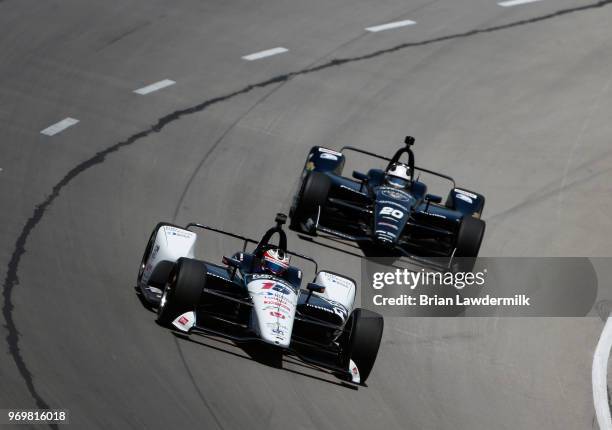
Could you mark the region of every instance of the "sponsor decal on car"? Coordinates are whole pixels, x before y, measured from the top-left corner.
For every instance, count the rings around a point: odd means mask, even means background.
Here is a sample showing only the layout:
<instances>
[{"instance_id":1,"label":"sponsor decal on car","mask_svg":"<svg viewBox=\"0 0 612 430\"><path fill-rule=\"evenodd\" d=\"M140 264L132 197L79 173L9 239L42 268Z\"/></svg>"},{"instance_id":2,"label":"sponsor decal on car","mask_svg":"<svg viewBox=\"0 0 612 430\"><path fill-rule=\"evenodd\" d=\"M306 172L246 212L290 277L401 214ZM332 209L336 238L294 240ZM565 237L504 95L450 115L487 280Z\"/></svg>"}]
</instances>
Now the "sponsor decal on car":
<instances>
[{"instance_id":1,"label":"sponsor decal on car","mask_svg":"<svg viewBox=\"0 0 612 430\"><path fill-rule=\"evenodd\" d=\"M347 279L332 273L326 272L321 272L325 279L330 281L345 288L349 288L355 285L354 284L353 282Z\"/></svg>"},{"instance_id":2,"label":"sponsor decal on car","mask_svg":"<svg viewBox=\"0 0 612 430\"><path fill-rule=\"evenodd\" d=\"M286 336L290 331L287 325L286 325L281 322L275 322L273 323L267 323L267 325L270 329L270 332L275 335L278 339L284 339Z\"/></svg>"},{"instance_id":3,"label":"sponsor decal on car","mask_svg":"<svg viewBox=\"0 0 612 430\"><path fill-rule=\"evenodd\" d=\"M264 305L269 305L269 306L281 308L288 311L288 310L292 309L288 306L278 301L274 301L264 300Z\"/></svg>"},{"instance_id":4,"label":"sponsor decal on car","mask_svg":"<svg viewBox=\"0 0 612 430\"><path fill-rule=\"evenodd\" d=\"M391 238L395 238L398 236L390 232L383 230L377 230L376 229L375 234L379 235L379 239L384 240L385 238L385 236L387 236Z\"/></svg>"},{"instance_id":5,"label":"sponsor decal on car","mask_svg":"<svg viewBox=\"0 0 612 430\"><path fill-rule=\"evenodd\" d=\"M421 213L430 216L438 217L439 218L446 219L447 217L441 214L436 213L432 212L423 212L425 211L419 213Z\"/></svg>"},{"instance_id":6,"label":"sponsor decal on car","mask_svg":"<svg viewBox=\"0 0 612 430\"><path fill-rule=\"evenodd\" d=\"M327 308L323 306L317 305L309 302L305 304L309 307L310 307L324 311L330 313L334 313L332 309Z\"/></svg>"},{"instance_id":7,"label":"sponsor decal on car","mask_svg":"<svg viewBox=\"0 0 612 430\"><path fill-rule=\"evenodd\" d=\"M219 275L213 272L208 271L207 274L208 276L217 278L218 279L225 280L223 281L227 280L227 278L221 275Z\"/></svg>"},{"instance_id":8,"label":"sponsor decal on car","mask_svg":"<svg viewBox=\"0 0 612 430\"><path fill-rule=\"evenodd\" d=\"M320 154L320 158L322 159L326 159L336 161L338 160L338 156L336 156L336 155L324 152L325 153Z\"/></svg>"},{"instance_id":9,"label":"sponsor decal on car","mask_svg":"<svg viewBox=\"0 0 612 430\"><path fill-rule=\"evenodd\" d=\"M378 200L379 205L380 204L387 205L393 205L402 209L406 209L406 206L398 203L394 201L386 200Z\"/></svg>"},{"instance_id":10,"label":"sponsor decal on car","mask_svg":"<svg viewBox=\"0 0 612 430\"><path fill-rule=\"evenodd\" d=\"M381 194L387 197L398 200L403 201L408 201L410 200L410 196L408 193L398 190L390 188L381 188Z\"/></svg>"},{"instance_id":11,"label":"sponsor decal on car","mask_svg":"<svg viewBox=\"0 0 612 430\"><path fill-rule=\"evenodd\" d=\"M267 274L253 274L251 275L253 279L271 279L275 278L271 275Z\"/></svg>"},{"instance_id":12,"label":"sponsor decal on car","mask_svg":"<svg viewBox=\"0 0 612 430\"><path fill-rule=\"evenodd\" d=\"M331 305L334 313L341 317L345 321L348 315L348 311L346 307L342 304L338 302L332 300L328 300L328 301Z\"/></svg>"},{"instance_id":13,"label":"sponsor decal on car","mask_svg":"<svg viewBox=\"0 0 612 430\"><path fill-rule=\"evenodd\" d=\"M271 290L287 295L291 294L291 290L285 286L279 283L269 282L265 282L262 287L261 290Z\"/></svg>"},{"instance_id":14,"label":"sponsor decal on car","mask_svg":"<svg viewBox=\"0 0 612 430\"><path fill-rule=\"evenodd\" d=\"M331 154L337 156L342 156L342 153L336 151L321 147L319 147L318 150L319 152L324 153Z\"/></svg>"},{"instance_id":15,"label":"sponsor decal on car","mask_svg":"<svg viewBox=\"0 0 612 430\"><path fill-rule=\"evenodd\" d=\"M269 311L277 313L279 313L285 316L289 316L290 312L289 310L277 307L278 306L269 305L262 307L263 312L264 311Z\"/></svg>"},{"instance_id":16,"label":"sponsor decal on car","mask_svg":"<svg viewBox=\"0 0 612 430\"><path fill-rule=\"evenodd\" d=\"M366 196L367 194L362 192L358 190L356 190L352 188L345 185L340 185L340 188L345 189L354 193L359 194L363 196Z\"/></svg>"},{"instance_id":17,"label":"sponsor decal on car","mask_svg":"<svg viewBox=\"0 0 612 430\"><path fill-rule=\"evenodd\" d=\"M284 330L281 329L277 327L271 330L271 332L277 335L284 336L285 333Z\"/></svg>"},{"instance_id":18,"label":"sponsor decal on car","mask_svg":"<svg viewBox=\"0 0 612 430\"><path fill-rule=\"evenodd\" d=\"M348 313L343 305L330 301L331 308L329 308L322 306L310 303L306 303L307 306L332 314L339 316L342 320L342 321L346 320Z\"/></svg>"},{"instance_id":19,"label":"sponsor decal on car","mask_svg":"<svg viewBox=\"0 0 612 430\"><path fill-rule=\"evenodd\" d=\"M456 193L456 198L457 198L466 202L472 204L473 202L472 198L466 195L459 193L457 195Z\"/></svg>"},{"instance_id":20,"label":"sponsor decal on car","mask_svg":"<svg viewBox=\"0 0 612 430\"><path fill-rule=\"evenodd\" d=\"M455 192L472 198L473 199L477 199L478 197L477 195L468 191L460 189L455 188L454 190Z\"/></svg>"},{"instance_id":21,"label":"sponsor decal on car","mask_svg":"<svg viewBox=\"0 0 612 430\"><path fill-rule=\"evenodd\" d=\"M349 371L351 375L352 382L358 384L360 383L360 374L358 368L352 359L351 359L349 363Z\"/></svg>"},{"instance_id":22,"label":"sponsor decal on car","mask_svg":"<svg viewBox=\"0 0 612 430\"><path fill-rule=\"evenodd\" d=\"M172 323L173 326L180 330L184 332L188 332L195 324L196 320L195 313L191 311L178 316Z\"/></svg>"},{"instance_id":23,"label":"sponsor decal on car","mask_svg":"<svg viewBox=\"0 0 612 430\"><path fill-rule=\"evenodd\" d=\"M402 211L389 206L383 206L379 212L379 214L384 216L385 215L390 216L397 219L401 219L404 217L405 213Z\"/></svg>"},{"instance_id":24,"label":"sponsor decal on car","mask_svg":"<svg viewBox=\"0 0 612 430\"><path fill-rule=\"evenodd\" d=\"M284 319L287 317L280 312L275 311L271 311L269 314L273 317L280 318L280 319Z\"/></svg>"},{"instance_id":25,"label":"sponsor decal on car","mask_svg":"<svg viewBox=\"0 0 612 430\"><path fill-rule=\"evenodd\" d=\"M286 332L289 330L288 326L282 322L278 321L274 322L269 322L265 324L272 329L275 328L277 328Z\"/></svg>"},{"instance_id":26,"label":"sponsor decal on car","mask_svg":"<svg viewBox=\"0 0 612 430\"><path fill-rule=\"evenodd\" d=\"M381 218L391 222L394 223L398 223L398 220L389 216L381 216Z\"/></svg>"},{"instance_id":27,"label":"sponsor decal on car","mask_svg":"<svg viewBox=\"0 0 612 430\"><path fill-rule=\"evenodd\" d=\"M394 224L380 221L378 223L379 226L386 226L392 228L396 230L398 230L398 227L395 225Z\"/></svg>"},{"instance_id":28,"label":"sponsor decal on car","mask_svg":"<svg viewBox=\"0 0 612 430\"><path fill-rule=\"evenodd\" d=\"M171 236L175 236L185 238L192 238L195 233L181 229L174 227L169 226L165 226L166 232L167 234Z\"/></svg>"}]
</instances>

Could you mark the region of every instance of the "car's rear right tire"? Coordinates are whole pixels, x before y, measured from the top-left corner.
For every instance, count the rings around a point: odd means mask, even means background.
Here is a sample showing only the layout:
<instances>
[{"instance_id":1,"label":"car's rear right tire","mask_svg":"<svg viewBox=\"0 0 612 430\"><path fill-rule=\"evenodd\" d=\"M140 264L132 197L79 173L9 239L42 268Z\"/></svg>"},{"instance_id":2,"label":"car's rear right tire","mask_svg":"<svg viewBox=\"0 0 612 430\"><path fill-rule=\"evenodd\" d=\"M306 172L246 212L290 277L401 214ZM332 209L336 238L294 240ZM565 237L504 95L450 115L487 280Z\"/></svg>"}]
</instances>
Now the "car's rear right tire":
<instances>
[{"instance_id":1,"label":"car's rear right tire","mask_svg":"<svg viewBox=\"0 0 612 430\"><path fill-rule=\"evenodd\" d=\"M325 174L320 172L312 171L306 177L300 190L295 207L291 214L291 221L290 228L311 234L315 232L303 228L302 226L309 218L316 222L319 207L325 206L331 184L330 178Z\"/></svg>"},{"instance_id":2,"label":"car's rear right tire","mask_svg":"<svg viewBox=\"0 0 612 430\"><path fill-rule=\"evenodd\" d=\"M180 258L170 276L169 282L165 286L158 309L157 316L157 320L161 325L168 326L180 315L186 312L194 310L199 305L203 289L205 285L207 269L204 262L187 258Z\"/></svg>"}]
</instances>

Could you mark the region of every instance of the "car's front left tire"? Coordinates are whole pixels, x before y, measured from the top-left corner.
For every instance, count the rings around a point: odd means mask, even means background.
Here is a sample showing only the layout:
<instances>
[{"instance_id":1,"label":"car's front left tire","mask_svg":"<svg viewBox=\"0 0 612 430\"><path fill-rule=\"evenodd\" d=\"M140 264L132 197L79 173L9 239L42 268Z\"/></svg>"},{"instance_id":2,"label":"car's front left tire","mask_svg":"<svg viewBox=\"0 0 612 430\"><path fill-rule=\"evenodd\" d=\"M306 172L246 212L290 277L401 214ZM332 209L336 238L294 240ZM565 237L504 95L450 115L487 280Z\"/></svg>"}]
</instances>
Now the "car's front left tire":
<instances>
[{"instance_id":1,"label":"car's front left tire","mask_svg":"<svg viewBox=\"0 0 612 430\"><path fill-rule=\"evenodd\" d=\"M326 202L331 184L330 177L323 173L314 171L308 174L299 192L294 210L291 213L291 220L290 227L296 230L300 230L311 235L313 231L303 230L302 225L309 219L315 221L320 206L324 206Z\"/></svg>"},{"instance_id":2,"label":"car's front left tire","mask_svg":"<svg viewBox=\"0 0 612 430\"><path fill-rule=\"evenodd\" d=\"M170 276L170 278L164 289L157 313L157 321L162 325L169 325L180 315L186 312L194 310L199 305L203 289L205 286L207 272L205 263L201 261L187 258L180 258Z\"/></svg>"}]
</instances>

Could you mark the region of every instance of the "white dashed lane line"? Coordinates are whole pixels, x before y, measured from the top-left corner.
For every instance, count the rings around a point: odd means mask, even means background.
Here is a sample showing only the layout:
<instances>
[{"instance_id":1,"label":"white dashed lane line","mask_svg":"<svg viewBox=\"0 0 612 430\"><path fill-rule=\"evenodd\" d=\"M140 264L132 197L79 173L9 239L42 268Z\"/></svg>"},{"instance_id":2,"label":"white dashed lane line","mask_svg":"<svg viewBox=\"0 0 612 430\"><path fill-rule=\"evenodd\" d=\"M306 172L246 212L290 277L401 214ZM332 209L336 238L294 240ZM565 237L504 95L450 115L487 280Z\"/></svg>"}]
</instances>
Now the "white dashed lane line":
<instances>
[{"instance_id":1,"label":"white dashed lane line","mask_svg":"<svg viewBox=\"0 0 612 430\"><path fill-rule=\"evenodd\" d=\"M162 89L171 86L175 84L176 82L168 79L164 79L164 80L157 82L139 89L133 91L136 93L140 95L145 95Z\"/></svg>"},{"instance_id":2,"label":"white dashed lane line","mask_svg":"<svg viewBox=\"0 0 612 430\"><path fill-rule=\"evenodd\" d=\"M286 48L282 47L278 47L270 49L250 54L241 57L241 58L248 61L252 61L272 56L284 53L290 51Z\"/></svg>"},{"instance_id":3,"label":"white dashed lane line","mask_svg":"<svg viewBox=\"0 0 612 430\"><path fill-rule=\"evenodd\" d=\"M59 133L68 128L78 123L80 120L68 117L44 129L40 133L47 136L52 136Z\"/></svg>"},{"instance_id":4,"label":"white dashed lane line","mask_svg":"<svg viewBox=\"0 0 612 430\"><path fill-rule=\"evenodd\" d=\"M416 24L416 22L411 20L405 20L401 21L393 22L375 26L365 28L365 30L369 31L370 32L378 32L393 29L399 28Z\"/></svg>"},{"instance_id":5,"label":"white dashed lane line","mask_svg":"<svg viewBox=\"0 0 612 430\"><path fill-rule=\"evenodd\" d=\"M537 2L542 0L509 0L507 1L499 2L498 5L504 7L510 7L525 4Z\"/></svg>"}]
</instances>

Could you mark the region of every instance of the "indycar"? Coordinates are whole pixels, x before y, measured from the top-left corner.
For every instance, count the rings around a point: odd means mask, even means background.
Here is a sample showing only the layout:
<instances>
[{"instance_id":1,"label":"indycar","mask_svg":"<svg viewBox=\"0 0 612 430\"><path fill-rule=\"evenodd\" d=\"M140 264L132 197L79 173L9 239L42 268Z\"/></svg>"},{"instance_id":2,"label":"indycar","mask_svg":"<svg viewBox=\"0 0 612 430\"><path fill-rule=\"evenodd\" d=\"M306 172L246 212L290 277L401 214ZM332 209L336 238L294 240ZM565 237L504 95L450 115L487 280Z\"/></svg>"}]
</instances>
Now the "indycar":
<instances>
[{"instance_id":1,"label":"indycar","mask_svg":"<svg viewBox=\"0 0 612 430\"><path fill-rule=\"evenodd\" d=\"M197 333L222 337L235 342L260 342L275 356L291 355L320 369L326 370L350 384L364 384L372 370L380 345L384 324L382 316L377 313L355 307L356 283L350 278L330 271L318 270L318 264L313 258L287 250L287 238L283 226L288 218L283 214L277 214L276 225L269 229L259 241L197 223L191 223L184 227L160 222L152 232L141 261L137 279L137 286L144 299L157 311L157 322L186 334ZM242 241L242 249L231 256L223 256L221 265L196 259L194 253L197 236L195 229L204 229ZM264 270L263 259L271 251L276 255L291 256L314 268L315 278L302 288L302 268L288 264L285 271L275 273ZM274 236L278 236L276 245L272 243ZM254 251L247 252L254 245Z\"/></svg>"},{"instance_id":2,"label":"indycar","mask_svg":"<svg viewBox=\"0 0 612 430\"><path fill-rule=\"evenodd\" d=\"M415 166L414 154L411 148L415 138L407 136L402 147L390 158L350 146L343 147L340 152L315 145L310 151L303 169L299 188L293 199L290 211L290 229L312 236L320 235L359 243L367 256L386 257L407 257L446 269L457 269L459 263L462 270L472 270L485 232L485 222L480 219L485 203L484 195L457 187L452 177L427 169ZM352 178L341 176L348 150L386 161L386 169L371 168L367 173L353 171ZM420 173L431 174L452 183L444 205L440 196L428 194L426 184L420 180ZM407 161L400 160L405 154Z\"/></svg>"}]
</instances>

